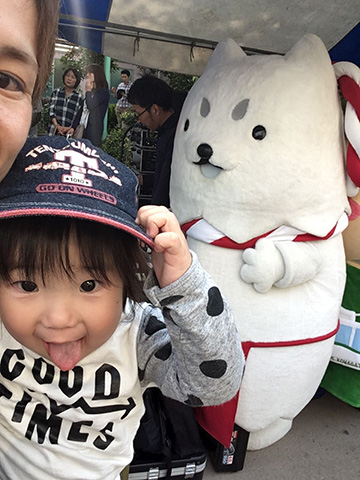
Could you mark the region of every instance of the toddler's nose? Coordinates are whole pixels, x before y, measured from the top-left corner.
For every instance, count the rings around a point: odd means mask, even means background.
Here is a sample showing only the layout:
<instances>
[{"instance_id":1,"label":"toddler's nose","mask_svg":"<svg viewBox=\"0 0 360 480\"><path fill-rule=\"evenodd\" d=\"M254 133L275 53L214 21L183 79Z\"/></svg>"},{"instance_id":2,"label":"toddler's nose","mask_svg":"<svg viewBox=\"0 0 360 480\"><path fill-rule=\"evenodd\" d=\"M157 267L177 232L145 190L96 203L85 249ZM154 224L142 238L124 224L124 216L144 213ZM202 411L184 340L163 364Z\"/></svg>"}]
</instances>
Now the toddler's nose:
<instances>
[{"instance_id":1,"label":"toddler's nose","mask_svg":"<svg viewBox=\"0 0 360 480\"><path fill-rule=\"evenodd\" d=\"M42 315L42 322L47 328L62 329L66 328L70 328L74 326L76 322L76 314L74 309L74 305L70 302L62 299L58 299L60 300L48 302L44 308Z\"/></svg>"}]
</instances>

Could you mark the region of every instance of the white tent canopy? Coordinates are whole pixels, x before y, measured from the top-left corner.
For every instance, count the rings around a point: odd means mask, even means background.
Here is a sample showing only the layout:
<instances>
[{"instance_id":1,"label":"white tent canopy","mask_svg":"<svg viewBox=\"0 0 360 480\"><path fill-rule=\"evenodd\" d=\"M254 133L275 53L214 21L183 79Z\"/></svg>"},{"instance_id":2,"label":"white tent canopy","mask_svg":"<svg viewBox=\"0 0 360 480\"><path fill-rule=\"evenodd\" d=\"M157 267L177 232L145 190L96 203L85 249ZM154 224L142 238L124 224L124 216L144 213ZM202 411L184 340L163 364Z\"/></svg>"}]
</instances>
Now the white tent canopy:
<instances>
[{"instance_id":1,"label":"white tent canopy","mask_svg":"<svg viewBox=\"0 0 360 480\"><path fill-rule=\"evenodd\" d=\"M232 38L249 53L286 53L305 33L314 33L322 39L328 50L345 40L350 31L354 37L350 49L360 55L359 34L360 0L267 0L86 0L62 0L59 35L70 41L87 47L123 62L154 68L197 75L201 74L212 50L218 42L226 38Z\"/></svg>"}]
</instances>

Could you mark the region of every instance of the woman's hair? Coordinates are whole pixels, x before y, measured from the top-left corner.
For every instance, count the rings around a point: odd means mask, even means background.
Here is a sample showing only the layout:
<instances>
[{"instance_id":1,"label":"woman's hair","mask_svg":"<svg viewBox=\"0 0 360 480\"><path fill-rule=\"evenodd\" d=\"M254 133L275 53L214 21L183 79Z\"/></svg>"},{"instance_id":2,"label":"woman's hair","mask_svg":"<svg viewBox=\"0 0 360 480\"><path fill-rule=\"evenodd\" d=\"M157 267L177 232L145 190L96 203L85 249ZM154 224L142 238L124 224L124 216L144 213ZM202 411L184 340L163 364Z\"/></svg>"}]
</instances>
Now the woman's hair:
<instances>
[{"instance_id":1,"label":"woman's hair","mask_svg":"<svg viewBox=\"0 0 360 480\"><path fill-rule=\"evenodd\" d=\"M107 88L108 90L109 86L108 83L106 79L104 70L102 66L97 64L90 64L87 68L86 73L92 73L94 74L95 86L94 90L97 90L101 88Z\"/></svg>"},{"instance_id":2,"label":"woman's hair","mask_svg":"<svg viewBox=\"0 0 360 480\"><path fill-rule=\"evenodd\" d=\"M37 14L36 25L36 56L39 69L33 93L33 105L37 104L46 85L51 71L57 33L58 29L59 11L59 0L30 0L35 2L36 14Z\"/></svg>"},{"instance_id":3,"label":"woman's hair","mask_svg":"<svg viewBox=\"0 0 360 480\"><path fill-rule=\"evenodd\" d=\"M91 277L110 284L109 271L113 271L119 275L123 283L123 296L124 302L128 298L137 302L145 300L143 289L143 280L149 269L145 255L136 238L116 228L90 221L63 217L39 216L31 216L0 220L0 279L7 283L11 282L11 273L13 269L18 269L23 272L25 279L30 279L37 275L41 277L44 284L53 275L66 275L73 279L73 268L70 252L70 243L75 244L78 250L80 265L88 272Z\"/></svg>"},{"instance_id":4,"label":"woman's hair","mask_svg":"<svg viewBox=\"0 0 360 480\"><path fill-rule=\"evenodd\" d=\"M64 71L62 78L63 84L65 81L65 76L66 76L68 72L73 72L73 73L76 78L76 82L74 88L76 89L78 86L81 80L81 76L78 70L74 68L70 67Z\"/></svg>"}]
</instances>

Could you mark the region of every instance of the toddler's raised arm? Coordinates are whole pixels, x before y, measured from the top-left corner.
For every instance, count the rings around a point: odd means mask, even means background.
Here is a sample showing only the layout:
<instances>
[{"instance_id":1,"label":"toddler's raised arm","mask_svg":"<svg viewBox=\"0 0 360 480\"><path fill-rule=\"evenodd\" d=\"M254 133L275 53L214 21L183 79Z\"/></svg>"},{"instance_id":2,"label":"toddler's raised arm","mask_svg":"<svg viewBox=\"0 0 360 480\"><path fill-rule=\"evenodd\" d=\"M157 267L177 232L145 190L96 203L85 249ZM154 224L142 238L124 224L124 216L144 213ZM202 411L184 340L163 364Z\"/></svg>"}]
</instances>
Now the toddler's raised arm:
<instances>
[{"instance_id":1,"label":"toddler's raised arm","mask_svg":"<svg viewBox=\"0 0 360 480\"><path fill-rule=\"evenodd\" d=\"M147 205L140 209L135 223L142 225L148 235L154 239L154 249L152 255L152 261L155 274L161 288L168 286L179 278L187 271L190 266L192 261L188 246L175 215L166 208L161 206Z\"/></svg>"}]
</instances>

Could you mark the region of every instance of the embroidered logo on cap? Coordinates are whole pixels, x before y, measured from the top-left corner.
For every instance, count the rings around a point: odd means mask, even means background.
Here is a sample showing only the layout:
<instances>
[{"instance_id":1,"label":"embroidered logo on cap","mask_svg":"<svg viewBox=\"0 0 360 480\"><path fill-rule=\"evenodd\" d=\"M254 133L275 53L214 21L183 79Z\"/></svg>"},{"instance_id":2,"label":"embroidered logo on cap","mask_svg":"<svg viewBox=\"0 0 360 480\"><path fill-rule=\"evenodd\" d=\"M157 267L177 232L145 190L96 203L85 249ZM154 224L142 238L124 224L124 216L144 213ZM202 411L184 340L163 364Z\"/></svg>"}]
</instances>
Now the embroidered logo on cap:
<instances>
[{"instance_id":1,"label":"embroidered logo on cap","mask_svg":"<svg viewBox=\"0 0 360 480\"><path fill-rule=\"evenodd\" d=\"M106 192L93 188L94 182L94 177L100 177L121 187L122 183L118 176L119 172L114 165L101 159L96 150L79 141L75 141L62 149L56 149L45 144L36 146L26 154L26 157L38 158L43 153L53 153L53 160L44 163L38 162L30 165L25 168L25 172L29 172L35 170L62 170L67 171L61 177L61 183L51 183L39 184L36 188L37 193L65 193L81 195L91 197L111 204L116 205L117 201L114 196ZM100 168L103 165L112 171L110 175Z\"/></svg>"}]
</instances>

